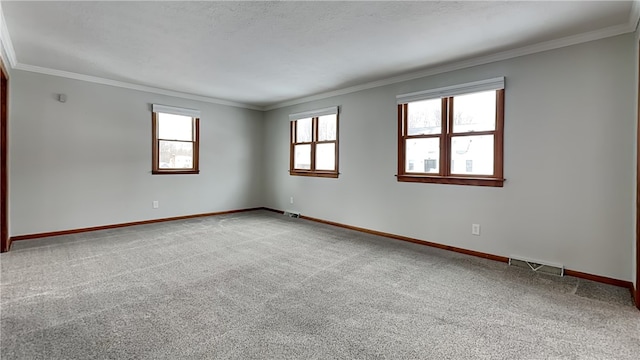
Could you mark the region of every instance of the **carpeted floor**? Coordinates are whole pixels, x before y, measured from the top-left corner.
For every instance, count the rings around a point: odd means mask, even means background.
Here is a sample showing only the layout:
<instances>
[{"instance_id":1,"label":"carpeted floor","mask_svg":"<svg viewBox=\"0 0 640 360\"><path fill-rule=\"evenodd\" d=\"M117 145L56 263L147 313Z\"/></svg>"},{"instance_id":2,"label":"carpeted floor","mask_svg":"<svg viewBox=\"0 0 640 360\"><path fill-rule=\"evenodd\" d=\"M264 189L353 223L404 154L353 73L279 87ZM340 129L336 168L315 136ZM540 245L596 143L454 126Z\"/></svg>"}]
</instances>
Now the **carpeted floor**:
<instances>
[{"instance_id":1,"label":"carpeted floor","mask_svg":"<svg viewBox=\"0 0 640 360\"><path fill-rule=\"evenodd\" d=\"M263 211L242 213L109 230L14 243L12 251L1 255L1 309L0 358L9 359L382 359L640 359L640 312L632 306L628 290L568 277L544 276L496 262L310 222Z\"/></svg>"}]
</instances>

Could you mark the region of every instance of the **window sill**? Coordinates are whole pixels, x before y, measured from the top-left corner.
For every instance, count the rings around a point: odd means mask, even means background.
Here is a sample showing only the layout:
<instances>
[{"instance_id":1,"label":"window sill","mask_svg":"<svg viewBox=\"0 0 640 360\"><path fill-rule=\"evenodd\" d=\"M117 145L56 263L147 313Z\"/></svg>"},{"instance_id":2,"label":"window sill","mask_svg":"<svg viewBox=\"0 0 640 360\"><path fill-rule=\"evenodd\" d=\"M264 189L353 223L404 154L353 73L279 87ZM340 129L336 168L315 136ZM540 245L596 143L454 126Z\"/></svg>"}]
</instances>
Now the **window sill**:
<instances>
[{"instance_id":1,"label":"window sill","mask_svg":"<svg viewBox=\"0 0 640 360\"><path fill-rule=\"evenodd\" d=\"M339 177L339 173L335 172L318 172L304 171L290 170L289 172L291 176L303 176L312 177L333 178L337 178Z\"/></svg>"},{"instance_id":2,"label":"window sill","mask_svg":"<svg viewBox=\"0 0 640 360\"><path fill-rule=\"evenodd\" d=\"M153 170L152 173L154 175L165 175L184 174L199 174L199 170Z\"/></svg>"},{"instance_id":3,"label":"window sill","mask_svg":"<svg viewBox=\"0 0 640 360\"><path fill-rule=\"evenodd\" d=\"M478 186L499 187L503 187L504 180L506 179L498 178L469 177L443 176L408 175L396 175L398 182L408 182L431 183L444 184L461 185Z\"/></svg>"}]
</instances>

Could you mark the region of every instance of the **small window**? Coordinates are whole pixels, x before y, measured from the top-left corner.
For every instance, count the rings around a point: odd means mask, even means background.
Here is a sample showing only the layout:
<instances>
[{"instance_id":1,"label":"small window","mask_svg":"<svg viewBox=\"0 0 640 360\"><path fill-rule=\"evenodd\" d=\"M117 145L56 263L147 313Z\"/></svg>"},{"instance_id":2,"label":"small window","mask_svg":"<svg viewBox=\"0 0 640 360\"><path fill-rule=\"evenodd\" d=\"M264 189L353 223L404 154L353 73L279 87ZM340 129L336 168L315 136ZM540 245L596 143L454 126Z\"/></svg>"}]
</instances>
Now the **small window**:
<instances>
[{"instance_id":1,"label":"small window","mask_svg":"<svg viewBox=\"0 0 640 360\"><path fill-rule=\"evenodd\" d=\"M290 115L290 174L301 176L330 177L338 177L338 107L331 108Z\"/></svg>"},{"instance_id":2,"label":"small window","mask_svg":"<svg viewBox=\"0 0 640 360\"><path fill-rule=\"evenodd\" d=\"M199 111L195 110L170 107L154 104L152 116L153 149L152 174L199 174Z\"/></svg>"},{"instance_id":3,"label":"small window","mask_svg":"<svg viewBox=\"0 0 640 360\"><path fill-rule=\"evenodd\" d=\"M466 173L473 173L473 160L466 160Z\"/></svg>"},{"instance_id":4,"label":"small window","mask_svg":"<svg viewBox=\"0 0 640 360\"><path fill-rule=\"evenodd\" d=\"M438 169L437 164L437 160L433 159L426 159L425 162L425 172L428 173Z\"/></svg>"},{"instance_id":5,"label":"small window","mask_svg":"<svg viewBox=\"0 0 640 360\"><path fill-rule=\"evenodd\" d=\"M490 186L502 186L504 181L503 176L503 134L504 112L504 77L467 84L398 96L398 181ZM425 164L417 167L413 164Z\"/></svg>"}]
</instances>

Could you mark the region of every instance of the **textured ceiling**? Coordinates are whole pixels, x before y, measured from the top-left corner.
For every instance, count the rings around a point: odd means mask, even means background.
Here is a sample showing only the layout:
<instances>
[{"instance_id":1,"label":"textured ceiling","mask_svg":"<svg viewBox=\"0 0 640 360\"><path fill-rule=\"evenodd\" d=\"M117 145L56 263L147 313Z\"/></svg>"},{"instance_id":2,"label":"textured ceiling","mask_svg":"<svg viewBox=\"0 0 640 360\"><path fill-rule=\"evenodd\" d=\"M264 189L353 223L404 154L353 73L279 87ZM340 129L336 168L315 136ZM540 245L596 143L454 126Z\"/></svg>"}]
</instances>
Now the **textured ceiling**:
<instances>
[{"instance_id":1,"label":"textured ceiling","mask_svg":"<svg viewBox=\"0 0 640 360\"><path fill-rule=\"evenodd\" d=\"M93 76L259 106L263 106L423 69L446 63L525 46L608 27L629 23L632 2L447 2L90 2L22 2L2 1L2 8L18 63Z\"/></svg>"}]
</instances>

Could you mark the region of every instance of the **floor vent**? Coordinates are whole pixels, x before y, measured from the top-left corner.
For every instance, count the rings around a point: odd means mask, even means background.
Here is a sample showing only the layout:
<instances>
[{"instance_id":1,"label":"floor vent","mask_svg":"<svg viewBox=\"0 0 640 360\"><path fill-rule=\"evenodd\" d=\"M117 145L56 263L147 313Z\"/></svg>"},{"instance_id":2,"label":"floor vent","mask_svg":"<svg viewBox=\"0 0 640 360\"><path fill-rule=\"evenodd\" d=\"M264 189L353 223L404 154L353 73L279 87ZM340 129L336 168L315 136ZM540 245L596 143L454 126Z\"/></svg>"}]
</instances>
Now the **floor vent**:
<instances>
[{"instance_id":1,"label":"floor vent","mask_svg":"<svg viewBox=\"0 0 640 360\"><path fill-rule=\"evenodd\" d=\"M546 263L535 260L530 260L519 258L509 257L509 265L523 268L532 270L536 272L553 275L560 276L564 276L564 266L562 265Z\"/></svg>"},{"instance_id":2,"label":"floor vent","mask_svg":"<svg viewBox=\"0 0 640 360\"><path fill-rule=\"evenodd\" d=\"M284 213L284 215L292 218L300 218L300 213L295 211L287 210L285 210Z\"/></svg>"}]
</instances>

